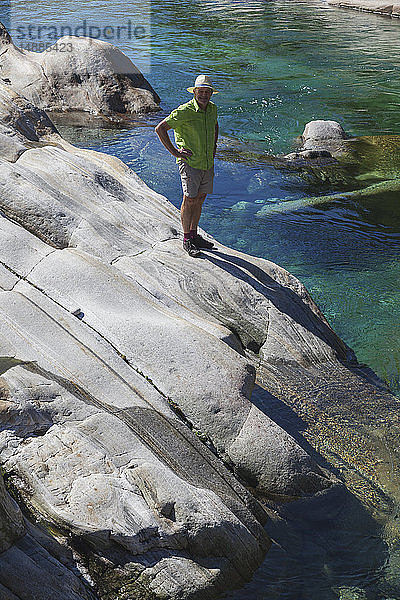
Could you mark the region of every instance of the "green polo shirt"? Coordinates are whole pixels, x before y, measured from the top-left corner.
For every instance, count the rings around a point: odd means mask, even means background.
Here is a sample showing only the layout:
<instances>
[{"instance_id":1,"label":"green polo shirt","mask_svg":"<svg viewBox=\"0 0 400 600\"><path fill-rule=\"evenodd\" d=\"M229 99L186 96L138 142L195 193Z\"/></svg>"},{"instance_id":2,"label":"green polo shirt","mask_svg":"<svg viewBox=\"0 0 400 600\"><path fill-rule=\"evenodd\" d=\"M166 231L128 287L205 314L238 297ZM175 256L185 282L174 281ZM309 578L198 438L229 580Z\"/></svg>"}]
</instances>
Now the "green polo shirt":
<instances>
[{"instance_id":1,"label":"green polo shirt","mask_svg":"<svg viewBox=\"0 0 400 600\"><path fill-rule=\"evenodd\" d=\"M181 105L168 116L164 121L174 130L175 142L177 147L190 149L193 153L191 157L187 159L188 164L193 168L205 170L209 169L213 167L214 161L215 130L217 122L217 108L214 103L209 102L205 110L201 109L194 97L193 99L186 103Z\"/></svg>"}]
</instances>

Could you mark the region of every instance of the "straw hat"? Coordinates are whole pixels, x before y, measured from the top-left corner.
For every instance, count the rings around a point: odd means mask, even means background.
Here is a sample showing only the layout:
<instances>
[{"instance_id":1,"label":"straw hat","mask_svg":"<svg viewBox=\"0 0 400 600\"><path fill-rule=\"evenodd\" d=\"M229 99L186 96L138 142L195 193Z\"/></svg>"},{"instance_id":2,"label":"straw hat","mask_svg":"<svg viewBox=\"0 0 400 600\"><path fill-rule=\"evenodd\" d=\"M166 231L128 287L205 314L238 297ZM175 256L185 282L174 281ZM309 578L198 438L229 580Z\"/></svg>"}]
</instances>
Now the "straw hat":
<instances>
[{"instance_id":1,"label":"straw hat","mask_svg":"<svg viewBox=\"0 0 400 600\"><path fill-rule=\"evenodd\" d=\"M210 77L206 75L199 75L196 79L193 87L188 87L187 90L189 93L193 93L195 88L208 88L212 90L214 94L220 93L214 89Z\"/></svg>"}]
</instances>

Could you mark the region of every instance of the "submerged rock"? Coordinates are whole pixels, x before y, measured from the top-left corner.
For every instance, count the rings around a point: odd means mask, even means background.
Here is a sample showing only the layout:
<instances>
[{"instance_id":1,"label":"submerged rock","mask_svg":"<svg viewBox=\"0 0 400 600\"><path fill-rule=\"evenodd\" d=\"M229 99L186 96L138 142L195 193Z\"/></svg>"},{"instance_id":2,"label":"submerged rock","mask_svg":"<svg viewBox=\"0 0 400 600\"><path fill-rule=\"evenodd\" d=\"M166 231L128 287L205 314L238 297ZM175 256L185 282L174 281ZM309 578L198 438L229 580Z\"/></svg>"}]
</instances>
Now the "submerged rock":
<instances>
[{"instance_id":1,"label":"submerged rock","mask_svg":"<svg viewBox=\"0 0 400 600\"><path fill-rule=\"evenodd\" d=\"M339 200L371 198L397 194L400 188L400 162L399 157L400 135L363 136L352 138L346 134L340 124L334 121L319 121L308 122L303 134L299 139L302 145L297 151L284 156L289 171L297 172L301 178L311 184L319 183L328 187L329 193L319 196L304 197L299 199L280 202L275 205L265 205L256 213L260 216L297 210L307 206L313 206ZM284 165L276 165L278 169ZM332 189L339 189L333 193Z\"/></svg>"},{"instance_id":2,"label":"submerged rock","mask_svg":"<svg viewBox=\"0 0 400 600\"><path fill-rule=\"evenodd\" d=\"M54 144L25 151L16 163L2 162L0 172L4 182L0 197L0 205L5 214L26 228L17 235L9 221L1 221L2 237L8 269L28 279L20 282L26 291L39 290L69 312L83 312L82 321L110 341L135 369L148 377L161 392L179 406L194 427L207 436L224 460L262 491L292 496L329 487L331 481L293 441L249 402L256 371L244 354L246 347L256 351L266 340L272 302L262 294L265 284L274 285L277 303L287 304L285 287L268 276L257 286L246 270L253 271L259 260L222 248L205 261L194 261L182 253L179 235L179 213L166 199L151 191L121 161L91 151L79 150L67 144L62 148ZM293 280L287 272L270 263L260 263L283 282ZM27 273L20 267L32 256L33 246L35 251ZM326 335L334 341L335 336L325 323ZM272 455L280 458L275 466ZM190 351L182 353L189 343Z\"/></svg>"},{"instance_id":3,"label":"submerged rock","mask_svg":"<svg viewBox=\"0 0 400 600\"><path fill-rule=\"evenodd\" d=\"M374 198L383 198L389 195L395 196L400 191L400 135L387 135L362 136L345 140L341 151L339 143L338 168L342 175L342 183L340 191L316 197L308 197L293 201L282 203L275 207L264 207L258 214L266 214L272 212L286 212L310 205L314 206L338 200L352 200ZM317 178L321 175L320 180L325 181L325 170L318 167L313 170ZM321 144L330 144L329 140L321 141L312 137L307 142L317 146ZM341 182L339 176L335 183Z\"/></svg>"},{"instance_id":4,"label":"submerged rock","mask_svg":"<svg viewBox=\"0 0 400 600\"><path fill-rule=\"evenodd\" d=\"M87 113L113 121L125 120L137 113L158 110L160 99L143 75L125 54L113 45L97 39L70 36L62 38L43 52L34 52L22 49L14 45L5 27L0 22L0 40L2 47L0 55L0 77L11 89L25 97L36 106L47 111L58 112L73 111ZM64 47L69 51L59 51L60 46Z\"/></svg>"}]
</instances>

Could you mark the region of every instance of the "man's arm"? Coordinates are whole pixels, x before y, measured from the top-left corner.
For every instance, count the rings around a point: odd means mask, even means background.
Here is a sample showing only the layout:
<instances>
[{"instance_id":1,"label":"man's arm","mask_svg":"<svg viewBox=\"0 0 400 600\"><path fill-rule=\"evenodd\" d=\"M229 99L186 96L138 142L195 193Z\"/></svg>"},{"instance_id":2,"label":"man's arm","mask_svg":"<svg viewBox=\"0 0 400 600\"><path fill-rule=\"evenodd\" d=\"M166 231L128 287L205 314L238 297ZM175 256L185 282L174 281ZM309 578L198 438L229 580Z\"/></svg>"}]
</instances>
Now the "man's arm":
<instances>
[{"instance_id":1,"label":"man's arm","mask_svg":"<svg viewBox=\"0 0 400 600\"><path fill-rule=\"evenodd\" d=\"M219 128L218 121L215 126L215 135L214 146L213 157L215 157L216 153L217 143L219 131Z\"/></svg>"},{"instance_id":2,"label":"man's arm","mask_svg":"<svg viewBox=\"0 0 400 600\"><path fill-rule=\"evenodd\" d=\"M163 120L155 127L155 131L159 138L162 143L165 147L171 154L177 158L182 158L184 159L189 157L193 154L191 150L186 148L180 149L176 148L172 143L169 136L168 132L171 128L165 120Z\"/></svg>"}]
</instances>

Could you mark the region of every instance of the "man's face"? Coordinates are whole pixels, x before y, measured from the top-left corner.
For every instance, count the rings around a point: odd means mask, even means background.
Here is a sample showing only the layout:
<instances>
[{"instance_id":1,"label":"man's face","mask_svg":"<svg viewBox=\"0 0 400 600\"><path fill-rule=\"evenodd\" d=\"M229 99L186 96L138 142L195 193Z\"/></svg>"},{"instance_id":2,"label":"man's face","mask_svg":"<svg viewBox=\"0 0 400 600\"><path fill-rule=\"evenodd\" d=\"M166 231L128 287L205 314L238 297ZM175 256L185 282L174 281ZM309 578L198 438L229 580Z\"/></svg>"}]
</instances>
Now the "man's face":
<instances>
[{"instance_id":1,"label":"man's face","mask_svg":"<svg viewBox=\"0 0 400 600\"><path fill-rule=\"evenodd\" d=\"M209 88L204 87L200 88L195 88L194 91L194 95L197 102L202 109L206 108L213 93L213 91Z\"/></svg>"}]
</instances>

